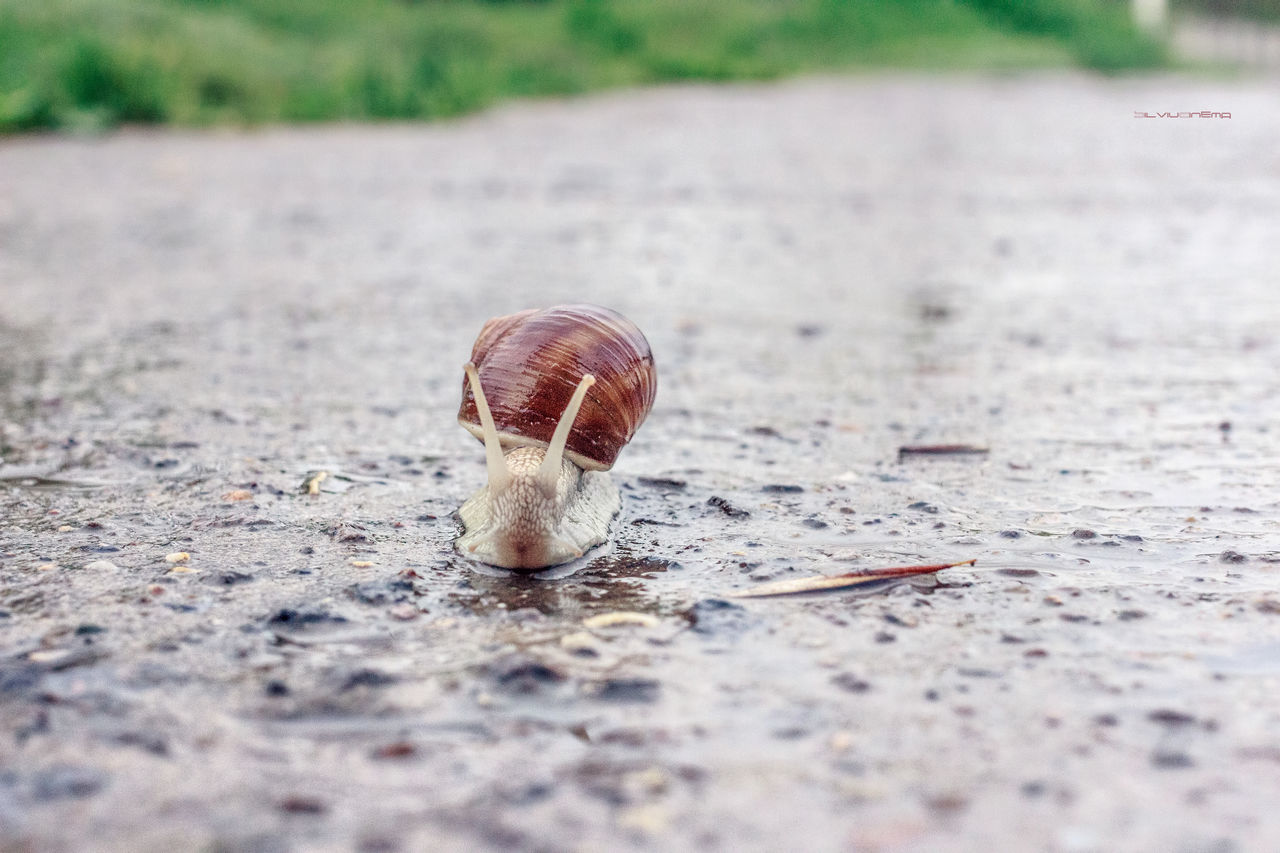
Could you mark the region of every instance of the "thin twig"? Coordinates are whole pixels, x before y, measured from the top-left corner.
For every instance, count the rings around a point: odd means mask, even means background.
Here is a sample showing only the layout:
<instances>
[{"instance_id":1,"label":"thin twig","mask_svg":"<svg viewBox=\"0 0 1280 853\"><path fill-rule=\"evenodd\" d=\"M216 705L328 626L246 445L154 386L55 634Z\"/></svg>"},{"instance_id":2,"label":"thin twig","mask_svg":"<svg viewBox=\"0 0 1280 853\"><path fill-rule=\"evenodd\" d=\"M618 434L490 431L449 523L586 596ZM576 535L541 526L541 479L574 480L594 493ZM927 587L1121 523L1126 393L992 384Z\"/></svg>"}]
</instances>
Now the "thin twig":
<instances>
[{"instance_id":1,"label":"thin twig","mask_svg":"<svg viewBox=\"0 0 1280 853\"><path fill-rule=\"evenodd\" d=\"M944 569L975 564L977 558L954 563L861 570L833 576L815 576L769 583L730 595L739 598L778 596L843 589L877 581L935 573Z\"/></svg>"}]
</instances>

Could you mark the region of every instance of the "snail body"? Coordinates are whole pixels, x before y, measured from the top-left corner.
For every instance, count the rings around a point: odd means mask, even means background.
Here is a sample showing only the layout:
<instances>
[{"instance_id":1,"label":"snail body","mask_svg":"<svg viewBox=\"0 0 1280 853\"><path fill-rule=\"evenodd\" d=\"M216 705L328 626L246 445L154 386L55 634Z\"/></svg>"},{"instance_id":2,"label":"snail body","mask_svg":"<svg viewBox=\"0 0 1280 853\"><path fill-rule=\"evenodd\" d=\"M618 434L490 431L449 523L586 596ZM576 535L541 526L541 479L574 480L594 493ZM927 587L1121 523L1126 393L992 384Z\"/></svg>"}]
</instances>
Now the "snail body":
<instances>
[{"instance_id":1,"label":"snail body","mask_svg":"<svg viewBox=\"0 0 1280 853\"><path fill-rule=\"evenodd\" d=\"M488 483L458 509L465 529L455 544L458 550L489 564L515 569L535 570L571 561L607 539L609 523L622 506L620 496L607 471L648 414L656 392L656 372L648 342L636 326L617 312L594 305L578 304L523 311L487 321L473 346L472 359L466 366L459 423L485 444Z\"/></svg>"}]
</instances>

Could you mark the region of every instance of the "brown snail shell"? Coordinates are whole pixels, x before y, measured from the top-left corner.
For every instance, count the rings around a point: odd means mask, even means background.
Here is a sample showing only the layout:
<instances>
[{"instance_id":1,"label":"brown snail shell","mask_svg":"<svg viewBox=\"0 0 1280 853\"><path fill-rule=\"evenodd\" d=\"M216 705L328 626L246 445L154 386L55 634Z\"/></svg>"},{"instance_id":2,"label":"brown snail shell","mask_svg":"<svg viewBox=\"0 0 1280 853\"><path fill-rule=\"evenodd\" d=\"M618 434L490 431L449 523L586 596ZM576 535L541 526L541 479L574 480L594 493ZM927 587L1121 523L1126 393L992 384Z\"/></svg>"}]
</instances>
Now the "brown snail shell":
<instances>
[{"instance_id":1,"label":"brown snail shell","mask_svg":"<svg viewBox=\"0 0 1280 853\"><path fill-rule=\"evenodd\" d=\"M491 319L483 327L473 346L472 356L504 449L513 446L547 446L573 393L585 375L593 375L596 381L587 393L568 439L564 456L584 470L608 470L649 413L656 393L656 370L648 342L634 323L611 309L589 304L571 304L542 309L531 309ZM458 422L483 442L482 429L473 392L465 378Z\"/></svg>"}]
</instances>

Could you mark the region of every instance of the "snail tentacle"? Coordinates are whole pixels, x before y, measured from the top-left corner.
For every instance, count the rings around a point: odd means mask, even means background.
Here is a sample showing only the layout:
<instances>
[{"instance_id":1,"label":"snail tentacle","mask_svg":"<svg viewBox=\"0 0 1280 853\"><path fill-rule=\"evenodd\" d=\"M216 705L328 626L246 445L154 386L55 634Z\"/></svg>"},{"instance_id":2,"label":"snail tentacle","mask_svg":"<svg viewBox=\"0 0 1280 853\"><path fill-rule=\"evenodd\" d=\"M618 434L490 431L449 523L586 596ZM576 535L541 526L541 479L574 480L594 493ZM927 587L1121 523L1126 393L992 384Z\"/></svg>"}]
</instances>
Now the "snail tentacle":
<instances>
[{"instance_id":1,"label":"snail tentacle","mask_svg":"<svg viewBox=\"0 0 1280 853\"><path fill-rule=\"evenodd\" d=\"M477 410L482 426L490 491L491 496L505 492L513 479L504 457L498 432L482 388L477 369L473 362L467 362L464 370L475 398Z\"/></svg>"},{"instance_id":2,"label":"snail tentacle","mask_svg":"<svg viewBox=\"0 0 1280 853\"><path fill-rule=\"evenodd\" d=\"M587 373L580 381L572 397L564 410L551 439L537 474L538 483L544 495L551 499L555 496L557 484L561 474L561 464L569 435L588 390L596 383L593 375Z\"/></svg>"}]
</instances>

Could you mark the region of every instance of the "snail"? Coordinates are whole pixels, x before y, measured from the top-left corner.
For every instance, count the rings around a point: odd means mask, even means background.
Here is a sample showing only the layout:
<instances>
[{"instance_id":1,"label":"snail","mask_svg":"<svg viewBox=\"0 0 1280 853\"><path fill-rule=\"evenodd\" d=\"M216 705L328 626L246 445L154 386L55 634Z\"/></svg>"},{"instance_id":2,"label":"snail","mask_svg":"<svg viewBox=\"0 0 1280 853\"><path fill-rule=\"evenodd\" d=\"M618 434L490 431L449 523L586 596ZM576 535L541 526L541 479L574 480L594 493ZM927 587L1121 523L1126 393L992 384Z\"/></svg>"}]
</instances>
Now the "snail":
<instances>
[{"instance_id":1,"label":"snail","mask_svg":"<svg viewBox=\"0 0 1280 853\"><path fill-rule=\"evenodd\" d=\"M524 311L490 319L480 331L466 366L458 422L485 444L488 483L464 503L458 511L465 529L456 542L457 551L490 564L513 569L535 570L568 562L607 540L609 523L622 507L618 490L607 472L650 411L656 392L656 373L650 346L638 327L617 312L596 305L576 304Z\"/></svg>"}]
</instances>

